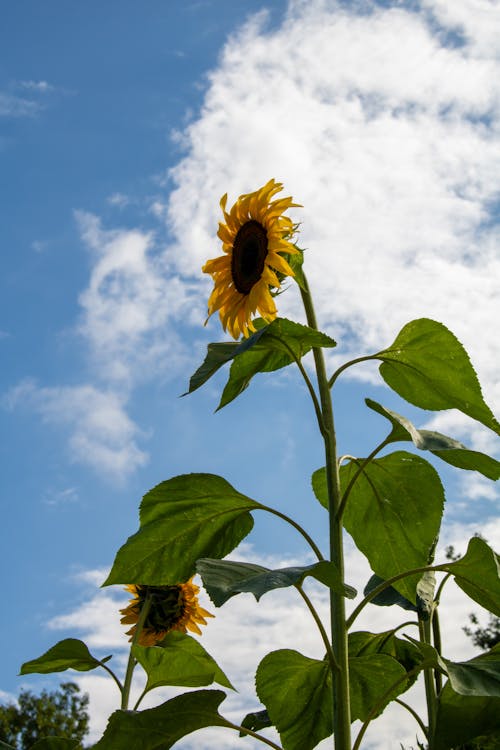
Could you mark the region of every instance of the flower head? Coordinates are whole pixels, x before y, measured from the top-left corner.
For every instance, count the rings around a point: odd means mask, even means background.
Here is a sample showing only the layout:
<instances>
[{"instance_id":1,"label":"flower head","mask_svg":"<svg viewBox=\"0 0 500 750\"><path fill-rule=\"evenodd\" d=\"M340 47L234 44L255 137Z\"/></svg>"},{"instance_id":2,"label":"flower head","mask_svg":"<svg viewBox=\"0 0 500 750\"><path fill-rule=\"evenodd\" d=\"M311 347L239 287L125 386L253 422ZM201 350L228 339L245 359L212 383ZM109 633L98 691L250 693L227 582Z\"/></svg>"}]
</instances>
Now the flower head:
<instances>
[{"instance_id":1,"label":"flower head","mask_svg":"<svg viewBox=\"0 0 500 750\"><path fill-rule=\"evenodd\" d=\"M170 632L174 630L185 632L190 631L201 635L199 624L207 625L205 618L214 616L201 607L198 602L199 587L192 583L192 577L188 582L169 586L152 586L136 584L127 585L126 589L132 594L133 598L125 609L120 610L123 615L121 619L121 624L134 624L127 633L131 641L136 631L138 621L147 598L150 603L148 612L138 638L138 644L144 646L152 646L158 643Z\"/></svg>"},{"instance_id":2,"label":"flower head","mask_svg":"<svg viewBox=\"0 0 500 750\"><path fill-rule=\"evenodd\" d=\"M227 194L219 201L226 221L219 223L218 237L222 240L223 255L207 261L201 270L211 275L214 281L214 287L208 302L209 317L218 310L222 326L237 340L242 333L246 338L255 329L251 319L258 312L267 323L275 319L277 311L271 290L280 288L283 277L295 275L284 255L300 253L291 241L297 228L288 217L283 215L288 208L296 206L291 197L270 200L283 189L283 185L272 180L255 192L240 196L230 210L226 212Z\"/></svg>"}]
</instances>

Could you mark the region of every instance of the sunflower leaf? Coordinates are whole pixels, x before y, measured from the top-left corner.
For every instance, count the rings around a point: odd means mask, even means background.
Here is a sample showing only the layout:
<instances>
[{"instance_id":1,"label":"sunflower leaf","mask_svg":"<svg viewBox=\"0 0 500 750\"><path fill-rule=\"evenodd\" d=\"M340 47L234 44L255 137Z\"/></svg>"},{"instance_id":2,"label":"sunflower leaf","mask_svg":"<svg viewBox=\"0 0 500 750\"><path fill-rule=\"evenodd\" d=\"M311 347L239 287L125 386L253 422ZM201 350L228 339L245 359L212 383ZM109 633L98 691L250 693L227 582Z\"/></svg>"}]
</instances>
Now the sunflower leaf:
<instances>
[{"instance_id":1,"label":"sunflower leaf","mask_svg":"<svg viewBox=\"0 0 500 750\"><path fill-rule=\"evenodd\" d=\"M401 679L406 673L404 667L393 657L384 653L371 653L365 655L350 657L349 664L351 720L361 719L363 722L373 710L377 707L377 716L382 712L386 705L409 686L406 681Z\"/></svg>"},{"instance_id":2,"label":"sunflower leaf","mask_svg":"<svg viewBox=\"0 0 500 750\"><path fill-rule=\"evenodd\" d=\"M371 604L374 604L378 606L389 606L396 605L406 610L416 612L418 611L417 606L403 596L391 586L389 586L371 600ZM374 573L371 577L365 587L363 593L366 596L377 587L385 581Z\"/></svg>"},{"instance_id":3,"label":"sunflower leaf","mask_svg":"<svg viewBox=\"0 0 500 750\"><path fill-rule=\"evenodd\" d=\"M217 710L225 695L221 690L201 690L182 694L154 708L142 711L115 711L109 718L107 727L102 738L93 746L93 750L129 750L136 747L143 750L168 750L181 738L199 729L212 726L231 727L234 726L221 716Z\"/></svg>"},{"instance_id":4,"label":"sunflower leaf","mask_svg":"<svg viewBox=\"0 0 500 750\"><path fill-rule=\"evenodd\" d=\"M435 730L432 745L435 750L449 750L479 737L497 737L500 730L500 697L470 696L461 695L454 691L448 681L439 695Z\"/></svg>"},{"instance_id":5,"label":"sunflower leaf","mask_svg":"<svg viewBox=\"0 0 500 750\"><path fill-rule=\"evenodd\" d=\"M458 586L471 598L483 607L498 617L500 613L500 560L498 556L488 545L485 541L478 537L472 537L469 542L466 554L458 560L444 564L440 568L452 573Z\"/></svg>"},{"instance_id":6,"label":"sunflower leaf","mask_svg":"<svg viewBox=\"0 0 500 750\"><path fill-rule=\"evenodd\" d=\"M30 746L30 750L78 750L81 748L81 744L73 739L51 736L47 737L43 737ZM0 748L9 748L12 746L5 745L0 741Z\"/></svg>"},{"instance_id":7,"label":"sunflower leaf","mask_svg":"<svg viewBox=\"0 0 500 750\"><path fill-rule=\"evenodd\" d=\"M427 461L413 454L401 451L371 461L352 485L343 516L344 526L353 538L357 546L367 557L372 571L385 580L409 570L427 565L439 530L444 504L444 491L437 472ZM419 574L399 580L393 587L412 603L416 604L416 588L420 578ZM313 474L313 489L318 500L326 507L328 502L325 469L320 469ZM341 489L344 493L358 470L358 461L351 461L340 468Z\"/></svg>"},{"instance_id":8,"label":"sunflower leaf","mask_svg":"<svg viewBox=\"0 0 500 750\"><path fill-rule=\"evenodd\" d=\"M272 590L299 584L308 576L314 577L337 592L350 598L354 598L357 592L351 587L343 584L337 569L333 563L325 561L306 566L298 566L273 570L249 563L225 560L201 559L197 561L197 572L201 575L205 589L216 606L221 606L229 599L239 593L246 592L252 593L258 601L262 595Z\"/></svg>"},{"instance_id":9,"label":"sunflower leaf","mask_svg":"<svg viewBox=\"0 0 500 750\"><path fill-rule=\"evenodd\" d=\"M273 726L268 714L267 710L260 710L262 711L251 712L247 714L241 722L240 726L257 732L261 729ZM244 732L240 731L238 736L242 737L246 735Z\"/></svg>"},{"instance_id":10,"label":"sunflower leaf","mask_svg":"<svg viewBox=\"0 0 500 750\"><path fill-rule=\"evenodd\" d=\"M382 360L380 367L381 376L392 389L409 402L421 408L430 410L457 409L500 434L500 425L483 399L479 381L465 349L455 336L443 324L425 318L412 321L404 326L390 347L377 353L374 358Z\"/></svg>"},{"instance_id":11,"label":"sunflower leaf","mask_svg":"<svg viewBox=\"0 0 500 750\"><path fill-rule=\"evenodd\" d=\"M127 540L117 553L111 572L103 585L122 583L138 583L152 585L171 585L188 580L194 573L196 560L202 557L223 557L233 550L252 529L253 519L249 511L261 508L260 504L238 492L224 478L210 474L190 474L174 477L158 485L145 495L141 504L140 517L141 525L139 530Z\"/></svg>"},{"instance_id":12,"label":"sunflower leaf","mask_svg":"<svg viewBox=\"0 0 500 750\"><path fill-rule=\"evenodd\" d=\"M279 732L285 750L311 750L323 739L332 734L332 717L331 713L332 697L331 671L327 662L309 658L293 650L284 649L268 653L260 663L256 675L256 688L258 697L267 709L270 720Z\"/></svg>"},{"instance_id":13,"label":"sunflower leaf","mask_svg":"<svg viewBox=\"0 0 500 750\"><path fill-rule=\"evenodd\" d=\"M132 646L133 654L147 674L147 682L145 690L149 691L161 686L171 685L187 687L202 687L216 682L222 686L235 690L231 683L212 657L197 640L186 634L176 631L172 631L165 636L160 646L150 647Z\"/></svg>"},{"instance_id":14,"label":"sunflower leaf","mask_svg":"<svg viewBox=\"0 0 500 750\"><path fill-rule=\"evenodd\" d=\"M248 386L252 378L258 373L276 371L300 359L314 347L336 347L336 342L325 334L305 326L283 318L277 318L271 323L263 327L241 344L234 352L229 378L225 387L217 410L223 408L243 392ZM254 323L261 325L258 320Z\"/></svg>"},{"instance_id":15,"label":"sunflower leaf","mask_svg":"<svg viewBox=\"0 0 500 750\"><path fill-rule=\"evenodd\" d=\"M207 354L203 363L191 377L188 391L182 394L182 396L188 395L196 390L206 382L228 361L233 358L235 351L240 344L231 342L223 342L221 343L209 343L207 350Z\"/></svg>"},{"instance_id":16,"label":"sunflower leaf","mask_svg":"<svg viewBox=\"0 0 500 750\"><path fill-rule=\"evenodd\" d=\"M435 455L453 466L467 470L474 470L493 480L500 479L500 462L486 454L469 449L460 442L438 432L418 429L406 418L368 398L364 400L368 407L390 420L393 428L386 442L412 441L418 449L431 451Z\"/></svg>"},{"instance_id":17,"label":"sunflower leaf","mask_svg":"<svg viewBox=\"0 0 500 750\"><path fill-rule=\"evenodd\" d=\"M24 663L21 668L20 675L36 673L41 674L45 674L64 671L68 669L73 669L77 671L88 671L96 668L100 666L111 658L111 655L100 660L91 655L85 643L78 639L69 638L60 641L39 657L33 660Z\"/></svg>"}]
</instances>

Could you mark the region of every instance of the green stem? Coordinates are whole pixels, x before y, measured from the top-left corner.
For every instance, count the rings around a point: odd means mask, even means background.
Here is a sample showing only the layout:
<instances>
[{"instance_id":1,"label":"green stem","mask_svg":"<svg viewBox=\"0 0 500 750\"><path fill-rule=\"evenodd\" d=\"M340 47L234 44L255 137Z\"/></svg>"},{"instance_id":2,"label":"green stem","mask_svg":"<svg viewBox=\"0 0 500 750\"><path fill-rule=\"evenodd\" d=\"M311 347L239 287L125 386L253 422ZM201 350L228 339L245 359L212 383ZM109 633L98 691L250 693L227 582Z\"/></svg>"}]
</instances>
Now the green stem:
<instances>
[{"instance_id":1,"label":"green stem","mask_svg":"<svg viewBox=\"0 0 500 750\"><path fill-rule=\"evenodd\" d=\"M426 700L428 716L429 738L433 737L437 711L437 707L435 686L433 676L434 670L430 667L424 667L424 680ZM421 643L431 644L430 629L430 621L419 618L419 631Z\"/></svg>"},{"instance_id":2,"label":"green stem","mask_svg":"<svg viewBox=\"0 0 500 750\"><path fill-rule=\"evenodd\" d=\"M433 644L439 655L442 656L442 648L441 635L438 612L436 607L434 607L431 615L432 633ZM435 680L435 686L436 694L440 693L443 685L442 682L442 675L439 670L435 670L434 674Z\"/></svg>"},{"instance_id":3,"label":"green stem","mask_svg":"<svg viewBox=\"0 0 500 750\"><path fill-rule=\"evenodd\" d=\"M387 438L381 443L371 452L369 456L359 463L357 471L352 478L343 494L341 502L338 509L337 514L339 521L342 519L343 512L344 512L349 495L355 483L365 468L382 449L392 441Z\"/></svg>"},{"instance_id":4,"label":"green stem","mask_svg":"<svg viewBox=\"0 0 500 750\"><path fill-rule=\"evenodd\" d=\"M133 655L133 647L137 642L150 609L151 603L151 598L148 591L136 625L136 629L134 633L130 649L125 678L122 691L121 710L127 710L128 706L133 673L137 662Z\"/></svg>"},{"instance_id":5,"label":"green stem","mask_svg":"<svg viewBox=\"0 0 500 750\"><path fill-rule=\"evenodd\" d=\"M366 605L379 594L396 582L404 578L420 573L440 571L444 570L446 568L446 564L442 565L430 566L424 566L406 571L396 575L384 581L376 587L368 594L365 597L353 611L347 621L347 628L349 629Z\"/></svg>"},{"instance_id":6,"label":"green stem","mask_svg":"<svg viewBox=\"0 0 500 750\"><path fill-rule=\"evenodd\" d=\"M103 669L104 669L108 672L113 679L117 685L120 692L121 694L123 690L122 682L121 684L121 682L115 674L105 663L101 662L100 663Z\"/></svg>"},{"instance_id":7,"label":"green stem","mask_svg":"<svg viewBox=\"0 0 500 750\"><path fill-rule=\"evenodd\" d=\"M398 698L394 701L406 709L414 718L419 725L426 739L428 738L428 733L427 728L423 722L421 718L415 710L405 702Z\"/></svg>"},{"instance_id":8,"label":"green stem","mask_svg":"<svg viewBox=\"0 0 500 750\"><path fill-rule=\"evenodd\" d=\"M250 729L233 723L226 720L228 722L224 725L230 728L234 729L240 732L246 734L262 742L275 750L283 750L283 748L264 736L257 733Z\"/></svg>"},{"instance_id":9,"label":"green stem","mask_svg":"<svg viewBox=\"0 0 500 750\"><path fill-rule=\"evenodd\" d=\"M138 708L144 697L149 691L148 690L146 686L142 692L136 702L133 709L134 711L138 710Z\"/></svg>"},{"instance_id":10,"label":"green stem","mask_svg":"<svg viewBox=\"0 0 500 750\"><path fill-rule=\"evenodd\" d=\"M324 435L324 427L323 418L319 402L318 401L316 393L309 377L305 369L302 364L301 359L297 357L292 348L284 341L272 336L268 337L279 341L280 345L285 347L290 355L297 365L301 373L310 394L312 400L321 434Z\"/></svg>"},{"instance_id":11,"label":"green stem","mask_svg":"<svg viewBox=\"0 0 500 750\"><path fill-rule=\"evenodd\" d=\"M297 522L283 513L271 507L259 504L260 509L267 511L276 516L284 520L294 527L303 537L306 540L317 557L319 561L323 561L324 557L312 538L310 536Z\"/></svg>"},{"instance_id":12,"label":"green stem","mask_svg":"<svg viewBox=\"0 0 500 750\"><path fill-rule=\"evenodd\" d=\"M337 369L328 382L328 387L331 388L334 384L339 375L345 370L351 366L361 362L379 359L376 355L369 355L356 358L344 364L339 368Z\"/></svg>"},{"instance_id":13,"label":"green stem","mask_svg":"<svg viewBox=\"0 0 500 750\"><path fill-rule=\"evenodd\" d=\"M322 349L314 347L313 350L324 429L323 437L325 448L325 463L329 505L329 525L330 559L336 566L344 581L344 568L342 526L337 517L341 497L339 471L337 459L336 440L330 389ZM345 615L345 601L343 596L330 590L330 609L332 648L339 670L332 670L333 686L333 730L335 750L350 750L351 746L350 723L349 680L347 634ZM316 318L308 283L304 275L304 287L300 291L309 327L318 330Z\"/></svg>"},{"instance_id":14,"label":"green stem","mask_svg":"<svg viewBox=\"0 0 500 750\"><path fill-rule=\"evenodd\" d=\"M296 587L305 602L319 629L325 647L332 671L337 671L340 669L331 646L328 636L324 628L322 621L308 596L305 593L299 583Z\"/></svg>"}]
</instances>

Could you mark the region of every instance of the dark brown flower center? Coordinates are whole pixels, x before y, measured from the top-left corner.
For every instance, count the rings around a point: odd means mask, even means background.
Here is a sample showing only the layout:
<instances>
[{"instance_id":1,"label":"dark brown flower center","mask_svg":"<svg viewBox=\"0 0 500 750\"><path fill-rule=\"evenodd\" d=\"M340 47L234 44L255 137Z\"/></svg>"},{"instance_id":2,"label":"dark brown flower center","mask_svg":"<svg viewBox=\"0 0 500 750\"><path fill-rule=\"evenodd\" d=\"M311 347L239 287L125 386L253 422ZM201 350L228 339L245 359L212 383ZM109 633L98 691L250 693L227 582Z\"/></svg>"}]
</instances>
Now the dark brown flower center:
<instances>
[{"instance_id":1,"label":"dark brown flower center","mask_svg":"<svg viewBox=\"0 0 500 750\"><path fill-rule=\"evenodd\" d=\"M148 593L151 598L150 608L144 624L144 628L150 629L156 632L160 632L168 630L179 622L184 613L184 599L181 586L177 585L171 586L138 586L138 591L140 602L140 606L142 607Z\"/></svg>"},{"instance_id":2,"label":"dark brown flower center","mask_svg":"<svg viewBox=\"0 0 500 750\"><path fill-rule=\"evenodd\" d=\"M265 262L268 252L268 241L266 229L258 221L251 219L241 226L237 233L234 241L231 262L231 271L234 284L238 292L245 295L249 293L256 282L260 279L265 266Z\"/></svg>"}]
</instances>

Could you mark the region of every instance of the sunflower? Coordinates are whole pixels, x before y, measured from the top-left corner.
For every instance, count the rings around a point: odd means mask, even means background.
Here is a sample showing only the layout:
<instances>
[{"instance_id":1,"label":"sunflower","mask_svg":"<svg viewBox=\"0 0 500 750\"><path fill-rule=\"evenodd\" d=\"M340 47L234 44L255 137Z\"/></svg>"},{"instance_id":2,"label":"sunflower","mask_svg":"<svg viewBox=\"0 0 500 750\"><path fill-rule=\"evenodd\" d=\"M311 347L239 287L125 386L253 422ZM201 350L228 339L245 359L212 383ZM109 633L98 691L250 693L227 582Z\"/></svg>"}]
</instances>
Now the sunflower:
<instances>
[{"instance_id":1,"label":"sunflower","mask_svg":"<svg viewBox=\"0 0 500 750\"><path fill-rule=\"evenodd\" d=\"M207 625L206 618L215 616L201 607L198 602L199 587L192 583L193 577L188 582L169 586L151 586L136 584L127 585L126 589L134 596L128 606L120 611L124 615L121 619L121 624L134 624L127 634L132 642L143 605L149 595L150 607L137 641L140 646L152 646L158 643L170 632L174 630L185 632L190 631L201 635L199 624Z\"/></svg>"},{"instance_id":2,"label":"sunflower","mask_svg":"<svg viewBox=\"0 0 500 750\"><path fill-rule=\"evenodd\" d=\"M220 203L226 223L219 222L218 236L222 242L223 255L207 261L201 270L211 275L214 281L214 287L208 302L208 317L218 310L223 329L236 339L242 334L246 337L256 330L251 319L257 312L267 323L275 319L277 311L271 290L278 290L284 276L294 276L294 272L283 255L291 255L300 253L291 241L297 227L284 213L288 208L298 206L291 197L270 200L283 189L283 185L272 180L255 192L240 196L230 210L226 212L227 194L222 197Z\"/></svg>"}]
</instances>

